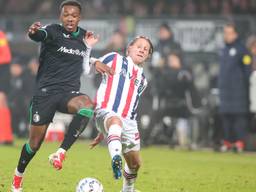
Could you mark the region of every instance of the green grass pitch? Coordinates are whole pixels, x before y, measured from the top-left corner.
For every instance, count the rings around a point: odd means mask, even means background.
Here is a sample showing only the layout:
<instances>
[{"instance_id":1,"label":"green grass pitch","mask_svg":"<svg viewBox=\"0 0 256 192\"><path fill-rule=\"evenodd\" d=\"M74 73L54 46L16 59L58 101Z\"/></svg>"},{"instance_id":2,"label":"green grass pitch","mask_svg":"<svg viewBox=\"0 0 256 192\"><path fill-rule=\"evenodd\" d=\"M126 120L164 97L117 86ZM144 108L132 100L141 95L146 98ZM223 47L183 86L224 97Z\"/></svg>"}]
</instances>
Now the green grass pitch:
<instances>
[{"instance_id":1,"label":"green grass pitch","mask_svg":"<svg viewBox=\"0 0 256 192\"><path fill-rule=\"evenodd\" d=\"M225 154L208 151L200 151L194 152L175 150L171 150L166 147L151 147L147 148L143 148L141 153L143 160L143 165L140 171L136 186L142 192L256 192L256 154L252 153L239 154L227 153ZM44 143L38 153L28 167L26 172L23 186L24 192L75 192L75 187L78 181L85 177L94 177L100 180L104 187L105 192L119 192L122 184L122 180L117 181L113 179L110 164L110 160L107 148L103 146L99 146L92 150L89 149L88 142L78 141L68 153L63 170L59 171L55 171L48 163L48 155L56 150L59 144L55 143ZM0 192L8 192L10 187L13 172L17 162L21 147L24 141L17 141L13 147L0 146Z\"/></svg>"}]
</instances>

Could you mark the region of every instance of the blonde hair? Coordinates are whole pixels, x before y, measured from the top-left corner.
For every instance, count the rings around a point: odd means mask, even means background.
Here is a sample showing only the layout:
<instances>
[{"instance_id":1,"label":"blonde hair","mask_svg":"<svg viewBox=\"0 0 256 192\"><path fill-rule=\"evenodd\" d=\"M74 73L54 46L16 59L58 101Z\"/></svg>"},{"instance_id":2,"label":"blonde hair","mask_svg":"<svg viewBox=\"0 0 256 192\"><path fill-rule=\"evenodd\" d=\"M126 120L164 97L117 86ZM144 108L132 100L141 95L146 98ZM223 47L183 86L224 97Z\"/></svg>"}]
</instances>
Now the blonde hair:
<instances>
[{"instance_id":1,"label":"blonde hair","mask_svg":"<svg viewBox=\"0 0 256 192\"><path fill-rule=\"evenodd\" d=\"M127 47L127 51L128 49L128 47L133 45L138 39L144 39L149 43L150 47L149 51L149 55L152 55L153 51L153 45L149 38L145 36L139 36L135 37L132 41L130 41ZM126 52L126 56L128 53L129 52Z\"/></svg>"}]
</instances>

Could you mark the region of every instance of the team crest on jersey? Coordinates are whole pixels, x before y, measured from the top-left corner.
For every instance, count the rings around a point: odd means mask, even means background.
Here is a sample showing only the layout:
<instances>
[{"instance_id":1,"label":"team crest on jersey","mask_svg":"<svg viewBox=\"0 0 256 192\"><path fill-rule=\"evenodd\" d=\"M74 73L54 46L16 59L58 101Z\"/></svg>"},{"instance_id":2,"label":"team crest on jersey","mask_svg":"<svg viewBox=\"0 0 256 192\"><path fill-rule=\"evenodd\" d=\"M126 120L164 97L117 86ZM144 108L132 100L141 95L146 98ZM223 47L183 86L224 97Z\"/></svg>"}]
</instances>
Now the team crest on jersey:
<instances>
[{"instance_id":1,"label":"team crest on jersey","mask_svg":"<svg viewBox=\"0 0 256 192\"><path fill-rule=\"evenodd\" d=\"M125 77L127 73L126 69L123 68L120 73L120 76L121 74L124 78Z\"/></svg>"},{"instance_id":2,"label":"team crest on jersey","mask_svg":"<svg viewBox=\"0 0 256 192\"><path fill-rule=\"evenodd\" d=\"M40 116L37 111L33 116L33 121L36 123L40 121Z\"/></svg>"}]
</instances>

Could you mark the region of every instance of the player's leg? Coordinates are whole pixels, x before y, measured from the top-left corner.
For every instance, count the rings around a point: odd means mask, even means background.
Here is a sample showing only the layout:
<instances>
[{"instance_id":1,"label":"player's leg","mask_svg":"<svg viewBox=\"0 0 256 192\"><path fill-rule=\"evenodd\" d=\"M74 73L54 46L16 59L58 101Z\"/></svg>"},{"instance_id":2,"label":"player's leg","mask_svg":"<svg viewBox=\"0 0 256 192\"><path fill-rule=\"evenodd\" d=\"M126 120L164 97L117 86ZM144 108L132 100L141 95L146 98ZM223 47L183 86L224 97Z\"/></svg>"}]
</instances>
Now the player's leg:
<instances>
[{"instance_id":1,"label":"player's leg","mask_svg":"<svg viewBox=\"0 0 256 192\"><path fill-rule=\"evenodd\" d=\"M21 191L21 187L22 183L23 175L27 166L34 156L39 149L44 139L48 125L49 124L44 125L41 125L37 126L32 124L30 128L29 141L23 145L17 167L15 170L15 172L12 185L12 191Z\"/></svg>"},{"instance_id":2,"label":"player's leg","mask_svg":"<svg viewBox=\"0 0 256 192\"><path fill-rule=\"evenodd\" d=\"M220 151L225 152L231 149L232 147L232 143L233 141L231 139L231 132L233 124L232 116L229 114L222 114L222 123L224 136L222 144L222 146L220 147Z\"/></svg>"},{"instance_id":3,"label":"player's leg","mask_svg":"<svg viewBox=\"0 0 256 192\"><path fill-rule=\"evenodd\" d=\"M141 165L141 160L140 156L139 151L130 151L124 154L125 162L124 170L123 175L124 175L122 192L134 192L135 190L134 186L137 176L139 169Z\"/></svg>"},{"instance_id":4,"label":"player's leg","mask_svg":"<svg viewBox=\"0 0 256 192\"><path fill-rule=\"evenodd\" d=\"M249 117L248 117L246 113L238 113L233 115L234 117L234 122L233 126L235 138L234 139L235 142L234 145L235 152L243 152L243 151L245 147L245 143L246 131L249 123L248 122Z\"/></svg>"},{"instance_id":5,"label":"player's leg","mask_svg":"<svg viewBox=\"0 0 256 192\"><path fill-rule=\"evenodd\" d=\"M70 113L75 114L70 124L67 132L63 142L60 147L67 151L73 144L84 130L89 122L89 121L93 116L93 103L90 98L86 95L81 95L76 97L75 97L70 100L67 105L68 111Z\"/></svg>"},{"instance_id":6,"label":"player's leg","mask_svg":"<svg viewBox=\"0 0 256 192\"><path fill-rule=\"evenodd\" d=\"M108 134L107 135L107 142L109 151L112 161L113 162L111 162L115 180L116 179L120 179L122 175L122 160L121 156L122 150L121 136L122 130L122 126L123 126L122 122L120 118L116 116L113 116L106 119L105 128Z\"/></svg>"},{"instance_id":7,"label":"player's leg","mask_svg":"<svg viewBox=\"0 0 256 192\"><path fill-rule=\"evenodd\" d=\"M121 138L122 126L122 122L119 117L114 116L109 118L106 121L106 125L105 125L107 129L108 135L107 134L107 139L108 147L111 158L112 158L116 155L121 155L122 149Z\"/></svg>"},{"instance_id":8,"label":"player's leg","mask_svg":"<svg viewBox=\"0 0 256 192\"><path fill-rule=\"evenodd\" d=\"M16 167L15 174L13 180L12 191L18 191L18 192L22 190L21 187L23 175L27 166L34 156L39 149L43 141L49 124L52 120L55 112L56 104L54 101L56 98L52 96L34 96L31 102L30 109L29 107L30 124L29 141L23 145L20 156L17 168Z\"/></svg>"},{"instance_id":9,"label":"player's leg","mask_svg":"<svg viewBox=\"0 0 256 192\"><path fill-rule=\"evenodd\" d=\"M59 171L62 167L62 163L65 158L65 154L66 152L73 144L84 130L86 127L89 121L93 116L93 103L87 95L81 95L72 97L72 95L70 96L73 98L67 99L63 99L65 100L59 103L63 106L58 109L58 110L62 112L71 113L69 114L74 114L74 116L69 126L62 143L57 151L49 156L50 163Z\"/></svg>"},{"instance_id":10,"label":"player's leg","mask_svg":"<svg viewBox=\"0 0 256 192\"><path fill-rule=\"evenodd\" d=\"M96 111L95 121L98 131L104 135L107 139L108 147L111 158L111 163L114 175L114 178L117 179L121 178L122 174L122 160L121 156L122 150L121 135L123 124L121 119L114 112L103 109Z\"/></svg>"}]
</instances>

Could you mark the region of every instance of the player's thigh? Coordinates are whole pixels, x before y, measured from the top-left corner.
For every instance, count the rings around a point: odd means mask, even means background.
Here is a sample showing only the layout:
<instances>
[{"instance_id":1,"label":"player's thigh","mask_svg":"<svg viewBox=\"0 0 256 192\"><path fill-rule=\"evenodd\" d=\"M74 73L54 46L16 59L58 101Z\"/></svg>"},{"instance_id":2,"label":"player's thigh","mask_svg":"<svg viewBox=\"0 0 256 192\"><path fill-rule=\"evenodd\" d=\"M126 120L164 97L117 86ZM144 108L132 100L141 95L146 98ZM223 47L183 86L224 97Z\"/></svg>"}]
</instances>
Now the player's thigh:
<instances>
[{"instance_id":1,"label":"player's thigh","mask_svg":"<svg viewBox=\"0 0 256 192\"><path fill-rule=\"evenodd\" d=\"M103 109L96 110L96 116L95 120L96 126L99 132L101 132L106 136L108 133L108 129L110 125L115 123L118 122L117 124L121 126L122 128L122 122L118 116L115 112L104 109ZM113 120L110 120L111 119Z\"/></svg>"},{"instance_id":2,"label":"player's thigh","mask_svg":"<svg viewBox=\"0 0 256 192\"><path fill-rule=\"evenodd\" d=\"M64 94L59 102L58 106L58 110L61 112L65 113L69 113L73 114L79 111L80 109L85 108L93 108L93 103L91 99L86 95L79 92L72 92L70 93Z\"/></svg>"},{"instance_id":3,"label":"player's thigh","mask_svg":"<svg viewBox=\"0 0 256 192\"><path fill-rule=\"evenodd\" d=\"M140 167L142 162L141 158L140 153L139 151L130 151L128 152L123 154L127 164L130 169L134 169L138 170Z\"/></svg>"}]
</instances>

